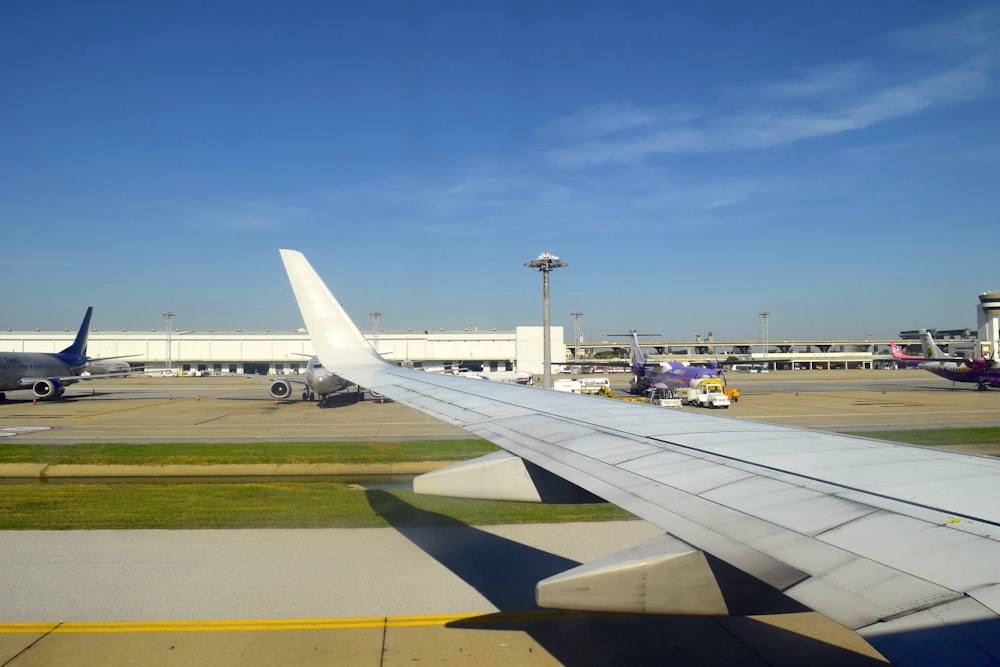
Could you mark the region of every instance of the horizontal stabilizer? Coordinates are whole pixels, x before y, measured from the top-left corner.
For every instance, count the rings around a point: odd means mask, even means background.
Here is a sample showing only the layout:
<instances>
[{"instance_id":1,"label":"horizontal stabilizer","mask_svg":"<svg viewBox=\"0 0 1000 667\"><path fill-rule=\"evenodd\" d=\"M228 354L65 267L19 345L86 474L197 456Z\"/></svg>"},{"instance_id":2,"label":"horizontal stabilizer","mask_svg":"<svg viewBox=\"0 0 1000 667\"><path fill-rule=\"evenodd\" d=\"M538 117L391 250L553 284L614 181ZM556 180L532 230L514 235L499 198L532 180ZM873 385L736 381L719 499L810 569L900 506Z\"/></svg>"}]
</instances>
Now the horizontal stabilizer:
<instances>
[{"instance_id":1,"label":"horizontal stabilizer","mask_svg":"<svg viewBox=\"0 0 1000 667\"><path fill-rule=\"evenodd\" d=\"M539 582L536 588L536 600L539 607L646 614L687 615L728 615L728 609L721 590L704 553L666 533L635 547L577 567Z\"/></svg>"},{"instance_id":2,"label":"horizontal stabilizer","mask_svg":"<svg viewBox=\"0 0 1000 667\"><path fill-rule=\"evenodd\" d=\"M413 483L414 492L422 494L464 498L543 503L596 503L605 501L591 493L519 457L501 451L418 476Z\"/></svg>"}]
</instances>

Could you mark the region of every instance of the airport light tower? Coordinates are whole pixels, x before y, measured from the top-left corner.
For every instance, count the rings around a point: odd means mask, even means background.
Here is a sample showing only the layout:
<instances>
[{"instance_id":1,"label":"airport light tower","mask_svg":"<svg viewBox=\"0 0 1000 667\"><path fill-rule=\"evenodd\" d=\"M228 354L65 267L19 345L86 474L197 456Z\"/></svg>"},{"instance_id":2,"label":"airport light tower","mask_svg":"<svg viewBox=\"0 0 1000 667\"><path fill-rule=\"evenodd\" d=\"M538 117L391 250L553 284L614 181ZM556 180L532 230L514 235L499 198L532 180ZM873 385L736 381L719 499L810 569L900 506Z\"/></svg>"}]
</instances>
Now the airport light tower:
<instances>
[{"instance_id":1,"label":"airport light tower","mask_svg":"<svg viewBox=\"0 0 1000 667\"><path fill-rule=\"evenodd\" d=\"M543 388L552 389L551 360L551 343L549 297L549 273L558 268L566 267L567 263L560 261L559 257L543 251L535 260L527 262L523 266L540 271L543 275L543 362L544 366L543 373Z\"/></svg>"},{"instance_id":2,"label":"airport light tower","mask_svg":"<svg viewBox=\"0 0 1000 667\"><path fill-rule=\"evenodd\" d=\"M574 320L574 361L578 360L579 350L579 346L582 340L580 329L580 319L583 315L583 313L579 311L575 311L570 313Z\"/></svg>"},{"instance_id":3,"label":"airport light tower","mask_svg":"<svg viewBox=\"0 0 1000 667\"><path fill-rule=\"evenodd\" d=\"M172 346L172 324L175 317L175 313L171 311L167 311L162 313L165 322L166 338L166 347L165 366L168 370L172 368L171 364Z\"/></svg>"},{"instance_id":4,"label":"airport light tower","mask_svg":"<svg viewBox=\"0 0 1000 667\"><path fill-rule=\"evenodd\" d=\"M379 327L380 319L383 313L377 310L369 313L372 320L373 338L372 345L377 355L378 353L378 345Z\"/></svg>"},{"instance_id":5,"label":"airport light tower","mask_svg":"<svg viewBox=\"0 0 1000 667\"><path fill-rule=\"evenodd\" d=\"M768 320L770 313L767 311L761 311L759 315L762 325L763 358L767 359L768 355Z\"/></svg>"}]
</instances>

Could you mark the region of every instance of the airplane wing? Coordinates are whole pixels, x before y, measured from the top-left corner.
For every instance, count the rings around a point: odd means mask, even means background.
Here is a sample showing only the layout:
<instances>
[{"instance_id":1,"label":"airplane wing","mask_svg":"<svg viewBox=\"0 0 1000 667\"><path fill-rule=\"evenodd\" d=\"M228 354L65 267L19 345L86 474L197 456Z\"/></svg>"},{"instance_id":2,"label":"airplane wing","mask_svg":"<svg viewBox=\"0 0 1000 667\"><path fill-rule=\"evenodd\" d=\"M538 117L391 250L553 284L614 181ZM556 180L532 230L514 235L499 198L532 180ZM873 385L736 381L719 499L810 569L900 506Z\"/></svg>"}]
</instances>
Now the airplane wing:
<instances>
[{"instance_id":1,"label":"airplane wing","mask_svg":"<svg viewBox=\"0 0 1000 667\"><path fill-rule=\"evenodd\" d=\"M665 530L661 538L541 581L535 591L540 606L670 614L727 614L734 598L719 575L718 558L861 634L895 664L995 664L1000 658L1000 461L993 459L517 386L473 381L395 367L378 358L301 252L281 250L283 261L317 355L328 370L493 442L506 451L417 478L415 490L448 494L543 500L552 484L584 490L623 508Z\"/></svg>"},{"instance_id":2,"label":"airplane wing","mask_svg":"<svg viewBox=\"0 0 1000 667\"><path fill-rule=\"evenodd\" d=\"M307 385L308 383L307 379L302 376L278 375L255 374L239 373L227 373L225 377L231 377L266 380L273 381L282 381L299 384Z\"/></svg>"},{"instance_id":3,"label":"airplane wing","mask_svg":"<svg viewBox=\"0 0 1000 667\"><path fill-rule=\"evenodd\" d=\"M121 371L123 372L105 373L76 374L57 376L40 376L36 377L24 376L17 379L18 385L17 389L31 389L36 383L41 382L54 380L60 383L67 384L71 384L81 381L92 381L90 380L130 377L138 374L134 371Z\"/></svg>"}]
</instances>

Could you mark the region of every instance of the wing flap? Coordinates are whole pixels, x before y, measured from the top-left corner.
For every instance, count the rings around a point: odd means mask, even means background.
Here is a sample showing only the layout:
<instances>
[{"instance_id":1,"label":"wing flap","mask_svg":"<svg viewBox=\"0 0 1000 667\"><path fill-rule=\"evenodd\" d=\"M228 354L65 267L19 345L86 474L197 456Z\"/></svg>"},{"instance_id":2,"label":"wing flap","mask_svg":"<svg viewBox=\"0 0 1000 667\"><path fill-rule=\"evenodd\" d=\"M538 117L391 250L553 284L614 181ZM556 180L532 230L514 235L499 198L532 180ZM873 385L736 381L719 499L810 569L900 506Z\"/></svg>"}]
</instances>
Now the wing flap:
<instances>
[{"instance_id":1,"label":"wing flap","mask_svg":"<svg viewBox=\"0 0 1000 667\"><path fill-rule=\"evenodd\" d=\"M823 613L848 628L857 629L887 618L901 615L960 598L961 594L890 568L879 563L860 558L852 558L830 571L815 575L785 591L786 595L814 609L821 609Z\"/></svg>"},{"instance_id":2,"label":"wing flap","mask_svg":"<svg viewBox=\"0 0 1000 667\"><path fill-rule=\"evenodd\" d=\"M926 580L933 580L950 589L957 591L969 591L1000 583L1000 574L994 568L983 568L984 563L1000 563L1000 543L952 528L952 524L935 524L885 511L881 511L856 521L843 524L821 536L823 541Z\"/></svg>"}]
</instances>

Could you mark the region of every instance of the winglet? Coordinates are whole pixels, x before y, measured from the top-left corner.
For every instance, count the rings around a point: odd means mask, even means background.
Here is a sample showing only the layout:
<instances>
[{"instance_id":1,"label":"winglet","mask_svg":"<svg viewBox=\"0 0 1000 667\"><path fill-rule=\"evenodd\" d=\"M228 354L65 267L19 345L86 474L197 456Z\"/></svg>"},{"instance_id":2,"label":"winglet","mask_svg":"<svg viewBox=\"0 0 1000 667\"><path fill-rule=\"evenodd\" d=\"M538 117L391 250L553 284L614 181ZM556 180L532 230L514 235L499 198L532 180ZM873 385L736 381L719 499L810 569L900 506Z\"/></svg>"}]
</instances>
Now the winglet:
<instances>
[{"instance_id":1,"label":"winglet","mask_svg":"<svg viewBox=\"0 0 1000 667\"><path fill-rule=\"evenodd\" d=\"M302 253L298 251L282 249L280 253L307 330L313 343L317 356L328 370L353 381L351 370L386 365L377 355Z\"/></svg>"}]
</instances>

